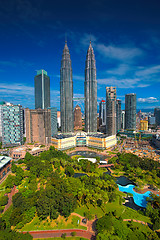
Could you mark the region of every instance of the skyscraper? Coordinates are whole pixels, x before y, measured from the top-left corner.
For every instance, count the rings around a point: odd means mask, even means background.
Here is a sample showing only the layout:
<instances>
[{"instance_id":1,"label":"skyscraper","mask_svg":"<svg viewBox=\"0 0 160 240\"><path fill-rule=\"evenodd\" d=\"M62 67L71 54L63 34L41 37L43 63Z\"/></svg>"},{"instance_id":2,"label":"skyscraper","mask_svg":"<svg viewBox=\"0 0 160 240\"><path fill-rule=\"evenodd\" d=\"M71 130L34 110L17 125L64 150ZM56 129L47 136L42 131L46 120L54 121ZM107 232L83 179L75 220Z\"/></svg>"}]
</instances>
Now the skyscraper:
<instances>
[{"instance_id":1,"label":"skyscraper","mask_svg":"<svg viewBox=\"0 0 160 240\"><path fill-rule=\"evenodd\" d=\"M49 107L50 107L50 79L48 75L47 77L47 73L46 71L42 69L37 71L37 74L34 79L35 87L35 109L41 108L39 109L45 109Z\"/></svg>"},{"instance_id":2,"label":"skyscraper","mask_svg":"<svg viewBox=\"0 0 160 240\"><path fill-rule=\"evenodd\" d=\"M117 99L116 102L116 131L117 133L120 129L121 131L121 100Z\"/></svg>"},{"instance_id":3,"label":"skyscraper","mask_svg":"<svg viewBox=\"0 0 160 240\"><path fill-rule=\"evenodd\" d=\"M37 142L41 144L47 144L51 143L51 110L49 109L41 109L31 110L27 108L25 110L26 132L26 142L28 143L32 143Z\"/></svg>"},{"instance_id":4,"label":"skyscraper","mask_svg":"<svg viewBox=\"0 0 160 240\"><path fill-rule=\"evenodd\" d=\"M112 87L112 86L110 87L106 87L106 134L109 136L115 135L116 133L116 87Z\"/></svg>"},{"instance_id":5,"label":"skyscraper","mask_svg":"<svg viewBox=\"0 0 160 240\"><path fill-rule=\"evenodd\" d=\"M154 110L155 122L156 126L160 126L160 108L155 108Z\"/></svg>"},{"instance_id":6,"label":"skyscraper","mask_svg":"<svg viewBox=\"0 0 160 240\"><path fill-rule=\"evenodd\" d=\"M73 90L72 71L71 62L69 50L67 44L67 42L65 42L65 44L62 56L60 74L60 101L61 121L61 132L64 133L69 133L73 132Z\"/></svg>"},{"instance_id":7,"label":"skyscraper","mask_svg":"<svg viewBox=\"0 0 160 240\"><path fill-rule=\"evenodd\" d=\"M126 94L125 97L125 129L134 130L136 129L136 94L134 93L129 93L131 94Z\"/></svg>"},{"instance_id":8,"label":"skyscraper","mask_svg":"<svg viewBox=\"0 0 160 240\"><path fill-rule=\"evenodd\" d=\"M20 105L15 105L8 103L4 104L6 105L2 105L1 109L2 113L2 144L5 146L11 146L22 145L23 143L23 113L22 106Z\"/></svg>"},{"instance_id":9,"label":"skyscraper","mask_svg":"<svg viewBox=\"0 0 160 240\"><path fill-rule=\"evenodd\" d=\"M80 106L76 105L76 107L74 109L74 128L75 130L82 129L82 114Z\"/></svg>"},{"instance_id":10,"label":"skyscraper","mask_svg":"<svg viewBox=\"0 0 160 240\"><path fill-rule=\"evenodd\" d=\"M99 104L99 121L100 125L104 126L105 124L106 126L106 105L105 100L101 100L101 102Z\"/></svg>"},{"instance_id":11,"label":"skyscraper","mask_svg":"<svg viewBox=\"0 0 160 240\"><path fill-rule=\"evenodd\" d=\"M97 131L97 89L96 70L95 57L94 52L91 43L91 41L87 52L85 67L85 81L84 85L85 97L85 131L89 133L96 133Z\"/></svg>"}]
</instances>

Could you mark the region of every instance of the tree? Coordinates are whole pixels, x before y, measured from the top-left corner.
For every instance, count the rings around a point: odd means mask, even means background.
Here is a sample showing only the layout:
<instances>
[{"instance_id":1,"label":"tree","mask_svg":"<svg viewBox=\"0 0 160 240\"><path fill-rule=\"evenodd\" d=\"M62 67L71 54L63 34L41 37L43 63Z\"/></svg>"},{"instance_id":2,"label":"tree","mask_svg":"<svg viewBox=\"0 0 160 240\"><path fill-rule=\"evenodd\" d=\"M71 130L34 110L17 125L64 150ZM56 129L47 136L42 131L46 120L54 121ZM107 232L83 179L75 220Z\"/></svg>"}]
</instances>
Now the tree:
<instances>
[{"instance_id":1,"label":"tree","mask_svg":"<svg viewBox=\"0 0 160 240\"><path fill-rule=\"evenodd\" d=\"M0 206L5 206L8 202L8 196L2 196L0 199Z\"/></svg>"},{"instance_id":2,"label":"tree","mask_svg":"<svg viewBox=\"0 0 160 240\"><path fill-rule=\"evenodd\" d=\"M74 171L73 167L69 166L66 166L65 170L65 174L69 176L70 177L74 175Z\"/></svg>"}]
</instances>

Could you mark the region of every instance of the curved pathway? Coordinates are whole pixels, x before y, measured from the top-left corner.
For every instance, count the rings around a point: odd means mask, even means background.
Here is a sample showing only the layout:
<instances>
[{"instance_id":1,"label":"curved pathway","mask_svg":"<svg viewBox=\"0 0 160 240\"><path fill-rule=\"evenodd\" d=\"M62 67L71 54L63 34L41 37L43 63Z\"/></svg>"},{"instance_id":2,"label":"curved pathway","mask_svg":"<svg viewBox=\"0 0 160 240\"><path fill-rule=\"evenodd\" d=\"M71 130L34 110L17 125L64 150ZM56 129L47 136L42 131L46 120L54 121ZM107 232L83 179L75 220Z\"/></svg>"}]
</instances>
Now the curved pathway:
<instances>
[{"instance_id":1,"label":"curved pathway","mask_svg":"<svg viewBox=\"0 0 160 240\"><path fill-rule=\"evenodd\" d=\"M94 235L90 232L85 230L77 229L63 229L61 230L51 230L35 231L29 231L29 232L35 240L35 238L47 238L56 237L60 237L62 236L65 232L67 237L71 237L72 236L71 233L74 232L76 233L76 236L82 237L93 240L96 239ZM26 231L22 233L24 234L28 232L26 232Z\"/></svg>"},{"instance_id":2,"label":"curved pathway","mask_svg":"<svg viewBox=\"0 0 160 240\"><path fill-rule=\"evenodd\" d=\"M12 189L10 193L8 193L8 202L4 209L3 213L10 207L12 203L12 199L13 195L16 195L14 194L18 192L18 188L17 190L15 184L14 187Z\"/></svg>"},{"instance_id":3,"label":"curved pathway","mask_svg":"<svg viewBox=\"0 0 160 240\"><path fill-rule=\"evenodd\" d=\"M148 191L149 191L156 195L160 195L160 192L158 191L152 190L152 189L148 187L149 188L145 188L142 190L136 190L134 187L133 190L137 193L143 194L146 193Z\"/></svg>"}]
</instances>

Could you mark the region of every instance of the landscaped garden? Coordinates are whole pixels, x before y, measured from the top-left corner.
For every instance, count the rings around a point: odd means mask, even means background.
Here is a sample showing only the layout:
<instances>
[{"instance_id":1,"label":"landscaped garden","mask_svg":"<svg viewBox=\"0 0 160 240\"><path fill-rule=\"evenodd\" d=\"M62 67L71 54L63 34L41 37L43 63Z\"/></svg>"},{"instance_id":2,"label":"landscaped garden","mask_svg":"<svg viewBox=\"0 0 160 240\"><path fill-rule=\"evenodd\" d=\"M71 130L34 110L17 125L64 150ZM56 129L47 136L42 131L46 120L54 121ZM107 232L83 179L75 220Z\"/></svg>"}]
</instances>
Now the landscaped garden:
<instances>
[{"instance_id":1,"label":"landscaped garden","mask_svg":"<svg viewBox=\"0 0 160 240\"><path fill-rule=\"evenodd\" d=\"M116 182L114 177L103 173L107 170L104 168L98 168L98 163L93 163L85 159L81 159L77 162L77 156L72 158L65 153L56 150L51 146L49 151L45 151L38 156L35 157L27 153L24 160L19 160L18 164L12 163L12 173L5 181L1 187L0 200L2 199L4 193L9 192L15 184L19 190L13 197L11 207L3 214L1 214L0 223L1 230L7 231L11 228L17 231L46 230L57 229L86 229L85 225L81 226L81 218L70 214L74 212L90 220L96 218L104 220L106 216L110 215L114 224L113 235L118 237L114 239L123 239L121 234L118 235L118 226L125 219L133 219L152 224L154 229L158 229L160 214L159 196L154 196L150 200L145 211L138 211L125 207L123 204L126 194L118 191ZM130 178L129 172L131 172L131 180L134 180L136 184L140 181L145 184L147 180L147 175L150 168L151 174L150 182L156 187L160 186L158 181L159 172L158 165L150 160L145 161L132 155L124 155L118 153L116 157L112 158L109 162L114 163L113 175L117 174L116 176L123 174ZM127 240L128 234L135 231L134 226L126 226L124 221L124 228L127 228L125 235ZM99 230L99 239L110 239L108 235L103 235ZM73 177L75 173L83 173L88 174L77 178ZM147 239L144 229L143 239ZM154 239L159 239L155 232ZM136 228L137 232L142 230ZM17 232L13 231L13 235ZM146 177L141 177L142 174ZM138 165L138 171L136 169ZM148 228L146 225L144 228Z\"/></svg>"}]
</instances>

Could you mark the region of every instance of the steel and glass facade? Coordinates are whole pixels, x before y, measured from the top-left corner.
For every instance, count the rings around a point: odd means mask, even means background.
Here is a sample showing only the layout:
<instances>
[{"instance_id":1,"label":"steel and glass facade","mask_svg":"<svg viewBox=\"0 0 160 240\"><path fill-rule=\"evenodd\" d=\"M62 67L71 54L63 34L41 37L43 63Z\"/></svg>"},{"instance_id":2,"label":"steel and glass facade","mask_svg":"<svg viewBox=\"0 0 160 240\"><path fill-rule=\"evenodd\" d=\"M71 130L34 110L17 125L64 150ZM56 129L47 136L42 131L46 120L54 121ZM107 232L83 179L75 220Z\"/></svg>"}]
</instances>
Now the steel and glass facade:
<instances>
[{"instance_id":1,"label":"steel and glass facade","mask_svg":"<svg viewBox=\"0 0 160 240\"><path fill-rule=\"evenodd\" d=\"M99 117L100 125L105 126L106 124L106 105L105 100L102 100L99 104Z\"/></svg>"},{"instance_id":2,"label":"steel and glass facade","mask_svg":"<svg viewBox=\"0 0 160 240\"><path fill-rule=\"evenodd\" d=\"M85 95L85 131L88 133L96 133L97 131L97 89L96 70L96 65L94 52L92 47L91 42L90 43L87 53L85 65L85 81L84 85Z\"/></svg>"},{"instance_id":3,"label":"steel and glass facade","mask_svg":"<svg viewBox=\"0 0 160 240\"><path fill-rule=\"evenodd\" d=\"M134 130L136 129L136 94L134 93L129 93L131 94L126 94L125 97L125 129Z\"/></svg>"},{"instance_id":4,"label":"steel and glass facade","mask_svg":"<svg viewBox=\"0 0 160 240\"><path fill-rule=\"evenodd\" d=\"M65 44L62 56L60 74L60 101L61 121L61 132L64 133L69 133L73 132L74 125L73 120L73 90L72 71L71 62L69 50L67 44L67 42L65 42Z\"/></svg>"},{"instance_id":5,"label":"steel and glass facade","mask_svg":"<svg viewBox=\"0 0 160 240\"><path fill-rule=\"evenodd\" d=\"M39 109L45 109L49 107L50 107L50 79L48 75L47 77L47 73L46 71L42 69L37 71L37 74L34 79L35 89L35 109L41 108Z\"/></svg>"},{"instance_id":6,"label":"steel and glass facade","mask_svg":"<svg viewBox=\"0 0 160 240\"><path fill-rule=\"evenodd\" d=\"M1 107L2 111L2 142L3 146L11 146L22 145L23 143L23 113L22 106L18 105L5 105Z\"/></svg>"},{"instance_id":7,"label":"steel and glass facade","mask_svg":"<svg viewBox=\"0 0 160 240\"><path fill-rule=\"evenodd\" d=\"M49 108L51 111L51 135L52 137L56 135L57 133L57 108L55 107L51 107Z\"/></svg>"}]
</instances>

